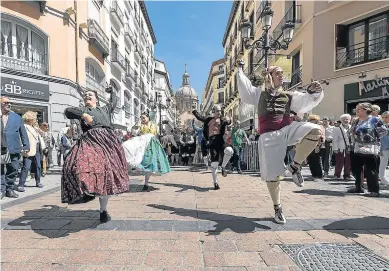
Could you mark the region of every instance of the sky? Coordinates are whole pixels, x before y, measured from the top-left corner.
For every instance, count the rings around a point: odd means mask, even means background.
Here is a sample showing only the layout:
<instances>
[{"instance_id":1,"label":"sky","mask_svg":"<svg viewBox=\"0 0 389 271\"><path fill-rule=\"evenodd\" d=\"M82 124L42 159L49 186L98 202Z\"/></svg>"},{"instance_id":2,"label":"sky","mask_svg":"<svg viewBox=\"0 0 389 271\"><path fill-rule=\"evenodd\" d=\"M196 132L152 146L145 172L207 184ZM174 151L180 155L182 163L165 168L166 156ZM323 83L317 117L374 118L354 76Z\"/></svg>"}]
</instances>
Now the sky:
<instances>
[{"instance_id":1,"label":"sky","mask_svg":"<svg viewBox=\"0 0 389 271\"><path fill-rule=\"evenodd\" d=\"M197 2L193 1L146 1L146 6L153 28L157 41L155 48L155 58L164 62L169 73L174 92L182 85L182 77L186 63L191 85L199 95L200 101L207 81L212 62L224 57L224 52L222 44L223 37L232 5L232 1L220 2L222 1L201 1Z\"/></svg>"}]
</instances>

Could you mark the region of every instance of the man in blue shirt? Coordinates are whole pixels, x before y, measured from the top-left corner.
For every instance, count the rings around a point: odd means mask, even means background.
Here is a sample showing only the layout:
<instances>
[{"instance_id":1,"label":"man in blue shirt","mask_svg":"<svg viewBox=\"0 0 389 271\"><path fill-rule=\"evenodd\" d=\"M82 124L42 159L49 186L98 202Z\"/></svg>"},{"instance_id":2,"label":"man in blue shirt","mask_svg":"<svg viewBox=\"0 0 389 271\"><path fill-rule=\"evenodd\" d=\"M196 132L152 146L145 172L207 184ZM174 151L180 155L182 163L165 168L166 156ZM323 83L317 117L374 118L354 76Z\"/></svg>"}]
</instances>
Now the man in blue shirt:
<instances>
[{"instance_id":1,"label":"man in blue shirt","mask_svg":"<svg viewBox=\"0 0 389 271\"><path fill-rule=\"evenodd\" d=\"M198 145L201 147L201 151L204 163L206 165L207 169L209 169L208 158L208 146L207 142L204 137L203 130L203 128L197 126L195 122L195 118L194 120L193 118L192 125L193 128L196 133L198 141Z\"/></svg>"}]
</instances>

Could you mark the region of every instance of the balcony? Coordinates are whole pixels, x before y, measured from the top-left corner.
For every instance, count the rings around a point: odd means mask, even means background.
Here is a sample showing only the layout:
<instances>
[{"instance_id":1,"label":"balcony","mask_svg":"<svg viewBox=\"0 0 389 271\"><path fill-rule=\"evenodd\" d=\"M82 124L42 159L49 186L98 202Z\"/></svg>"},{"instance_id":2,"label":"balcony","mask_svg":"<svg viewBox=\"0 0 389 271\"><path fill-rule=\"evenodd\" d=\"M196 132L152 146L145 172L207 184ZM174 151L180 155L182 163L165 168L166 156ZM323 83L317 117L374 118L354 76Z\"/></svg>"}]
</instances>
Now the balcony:
<instances>
[{"instance_id":1,"label":"balcony","mask_svg":"<svg viewBox=\"0 0 389 271\"><path fill-rule=\"evenodd\" d=\"M336 48L336 69L340 69L345 68L352 66L375 61L383 59L389 58L389 36L385 36L374 39L369 40L366 44L366 42L359 43L345 48Z\"/></svg>"},{"instance_id":2,"label":"balcony","mask_svg":"<svg viewBox=\"0 0 389 271\"><path fill-rule=\"evenodd\" d=\"M138 12L135 12L135 18L134 23L136 31L139 32L140 30L140 16Z\"/></svg>"},{"instance_id":3,"label":"balcony","mask_svg":"<svg viewBox=\"0 0 389 271\"><path fill-rule=\"evenodd\" d=\"M295 25L295 32L298 25L302 23L301 16L301 5L295 5L297 6L293 6L288 10L283 18L275 28L273 31L273 39L278 40L280 39L283 33L282 31L282 27L287 23L294 23Z\"/></svg>"},{"instance_id":4,"label":"balcony","mask_svg":"<svg viewBox=\"0 0 389 271\"><path fill-rule=\"evenodd\" d=\"M46 53L24 46L19 46L9 43L0 42L1 46L1 67L8 68L14 70L23 71L36 74L48 74L47 55Z\"/></svg>"},{"instance_id":5,"label":"balcony","mask_svg":"<svg viewBox=\"0 0 389 271\"><path fill-rule=\"evenodd\" d=\"M285 88L283 89L289 89L297 85L302 82L303 70L302 66L299 67L293 71L292 72L291 78L291 82L285 82L283 87Z\"/></svg>"},{"instance_id":6,"label":"balcony","mask_svg":"<svg viewBox=\"0 0 389 271\"><path fill-rule=\"evenodd\" d=\"M105 57L109 55L109 40L108 38L100 26L96 21L92 19L88 19L88 27L89 43L92 44L102 53L103 57Z\"/></svg>"},{"instance_id":7,"label":"balcony","mask_svg":"<svg viewBox=\"0 0 389 271\"><path fill-rule=\"evenodd\" d=\"M123 12L118 5L118 3L117 1L113 1L112 4L110 11L112 16L116 22L117 22L119 26L123 26L124 22L124 14Z\"/></svg>"},{"instance_id":8,"label":"balcony","mask_svg":"<svg viewBox=\"0 0 389 271\"><path fill-rule=\"evenodd\" d=\"M124 107L125 115L127 118L131 117L132 109L131 105L129 101L125 101L124 103Z\"/></svg>"},{"instance_id":9,"label":"balcony","mask_svg":"<svg viewBox=\"0 0 389 271\"><path fill-rule=\"evenodd\" d=\"M127 71L126 70L126 66L125 59L120 53L117 48L112 48L111 55L111 61L112 65L113 65L117 68L123 72Z\"/></svg>"},{"instance_id":10,"label":"balcony","mask_svg":"<svg viewBox=\"0 0 389 271\"><path fill-rule=\"evenodd\" d=\"M124 31L125 37L129 43L130 42L135 43L136 39L136 37L132 30L131 29L129 23L126 23L124 27Z\"/></svg>"},{"instance_id":11,"label":"balcony","mask_svg":"<svg viewBox=\"0 0 389 271\"><path fill-rule=\"evenodd\" d=\"M136 71L132 68L131 67L128 63L127 65L126 70L126 77L133 80L135 82L138 75Z\"/></svg>"}]
</instances>

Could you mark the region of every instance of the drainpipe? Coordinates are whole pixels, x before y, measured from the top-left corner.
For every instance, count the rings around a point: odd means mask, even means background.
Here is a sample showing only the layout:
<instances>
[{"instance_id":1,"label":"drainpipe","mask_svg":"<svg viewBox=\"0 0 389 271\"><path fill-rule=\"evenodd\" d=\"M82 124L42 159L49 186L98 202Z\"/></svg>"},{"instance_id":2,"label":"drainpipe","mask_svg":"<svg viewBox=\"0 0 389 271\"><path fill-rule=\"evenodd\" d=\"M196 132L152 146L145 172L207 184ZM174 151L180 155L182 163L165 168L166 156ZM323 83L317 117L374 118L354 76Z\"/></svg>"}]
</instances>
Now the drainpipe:
<instances>
[{"instance_id":1,"label":"drainpipe","mask_svg":"<svg viewBox=\"0 0 389 271\"><path fill-rule=\"evenodd\" d=\"M74 0L75 22L75 62L76 80L77 85L79 88L79 77L78 60L78 40L79 30L78 17L77 6L77 2L78 1Z\"/></svg>"}]
</instances>

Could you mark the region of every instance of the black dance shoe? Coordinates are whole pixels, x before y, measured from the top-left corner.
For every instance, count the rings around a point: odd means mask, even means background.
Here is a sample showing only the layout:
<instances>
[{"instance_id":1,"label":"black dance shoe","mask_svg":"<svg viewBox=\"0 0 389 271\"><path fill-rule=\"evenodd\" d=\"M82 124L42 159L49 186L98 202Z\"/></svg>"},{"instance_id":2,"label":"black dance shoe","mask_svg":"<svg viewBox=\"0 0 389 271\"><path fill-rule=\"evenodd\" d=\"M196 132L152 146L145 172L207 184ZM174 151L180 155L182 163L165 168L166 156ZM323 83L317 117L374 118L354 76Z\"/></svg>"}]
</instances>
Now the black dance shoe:
<instances>
[{"instance_id":1,"label":"black dance shoe","mask_svg":"<svg viewBox=\"0 0 389 271\"><path fill-rule=\"evenodd\" d=\"M220 190L220 188L218 184L219 183L214 183L214 189L216 190Z\"/></svg>"},{"instance_id":2,"label":"black dance shoe","mask_svg":"<svg viewBox=\"0 0 389 271\"><path fill-rule=\"evenodd\" d=\"M102 211L104 212L100 212L100 221L101 223L105 223L109 221L110 219L109 215L108 215L107 211Z\"/></svg>"},{"instance_id":3,"label":"black dance shoe","mask_svg":"<svg viewBox=\"0 0 389 271\"><path fill-rule=\"evenodd\" d=\"M146 191L150 188L149 187L148 185L144 185L142 189L142 191Z\"/></svg>"},{"instance_id":4,"label":"black dance shoe","mask_svg":"<svg viewBox=\"0 0 389 271\"><path fill-rule=\"evenodd\" d=\"M222 166L222 175L223 177L227 177L227 171L224 166L223 168Z\"/></svg>"}]
</instances>

